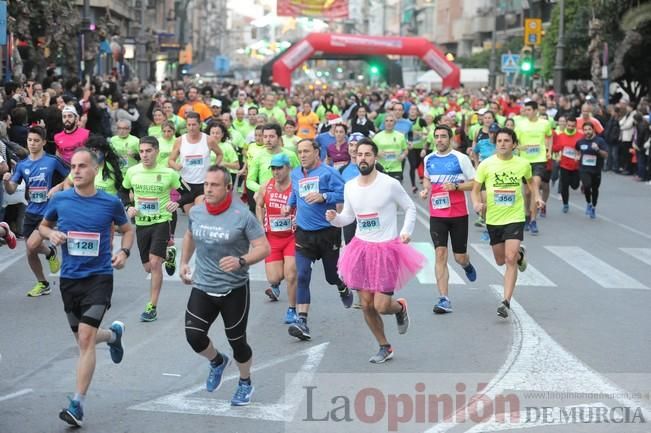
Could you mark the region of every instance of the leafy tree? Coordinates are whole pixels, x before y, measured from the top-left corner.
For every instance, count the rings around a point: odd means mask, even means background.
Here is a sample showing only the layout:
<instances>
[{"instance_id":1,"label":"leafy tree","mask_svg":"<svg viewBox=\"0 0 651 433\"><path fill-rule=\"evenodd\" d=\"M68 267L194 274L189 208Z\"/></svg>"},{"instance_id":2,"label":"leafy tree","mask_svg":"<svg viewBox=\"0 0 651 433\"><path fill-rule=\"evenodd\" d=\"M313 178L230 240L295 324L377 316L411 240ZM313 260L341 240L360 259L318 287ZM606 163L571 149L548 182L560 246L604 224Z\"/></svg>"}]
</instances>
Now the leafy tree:
<instances>
[{"instance_id":1,"label":"leafy tree","mask_svg":"<svg viewBox=\"0 0 651 433\"><path fill-rule=\"evenodd\" d=\"M565 0L565 51L564 62L566 79L591 79L595 84L595 88L601 88L599 65L604 42L608 43L609 51L609 65L611 69L611 79L616 81L636 102L641 96L648 94L651 87L651 65L648 61L648 54L651 49L651 0ZM558 33L560 8L557 4L552 13L552 21L543 41L543 76L548 79L552 77Z\"/></svg>"},{"instance_id":2,"label":"leafy tree","mask_svg":"<svg viewBox=\"0 0 651 433\"><path fill-rule=\"evenodd\" d=\"M25 74L42 77L48 64L55 63L61 65L67 74L73 74L77 69L78 47L78 34L81 18L79 9L75 4L74 0L12 0L8 2L9 29L19 39L26 42L28 46L28 59L24 59L33 66L25 70Z\"/></svg>"}]
</instances>

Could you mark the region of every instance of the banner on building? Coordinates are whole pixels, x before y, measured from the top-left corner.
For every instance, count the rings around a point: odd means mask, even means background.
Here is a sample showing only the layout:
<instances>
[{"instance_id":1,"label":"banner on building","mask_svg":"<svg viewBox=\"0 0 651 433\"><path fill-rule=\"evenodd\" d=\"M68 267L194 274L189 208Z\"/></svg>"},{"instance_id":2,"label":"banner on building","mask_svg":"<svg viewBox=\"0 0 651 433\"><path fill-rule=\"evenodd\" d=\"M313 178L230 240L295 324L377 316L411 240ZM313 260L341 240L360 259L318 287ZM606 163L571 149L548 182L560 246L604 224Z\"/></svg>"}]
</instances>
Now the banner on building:
<instances>
[{"instance_id":1,"label":"banner on building","mask_svg":"<svg viewBox=\"0 0 651 433\"><path fill-rule=\"evenodd\" d=\"M277 0L277 16L307 17L331 19L345 19L349 17L348 4L348 0Z\"/></svg>"}]
</instances>

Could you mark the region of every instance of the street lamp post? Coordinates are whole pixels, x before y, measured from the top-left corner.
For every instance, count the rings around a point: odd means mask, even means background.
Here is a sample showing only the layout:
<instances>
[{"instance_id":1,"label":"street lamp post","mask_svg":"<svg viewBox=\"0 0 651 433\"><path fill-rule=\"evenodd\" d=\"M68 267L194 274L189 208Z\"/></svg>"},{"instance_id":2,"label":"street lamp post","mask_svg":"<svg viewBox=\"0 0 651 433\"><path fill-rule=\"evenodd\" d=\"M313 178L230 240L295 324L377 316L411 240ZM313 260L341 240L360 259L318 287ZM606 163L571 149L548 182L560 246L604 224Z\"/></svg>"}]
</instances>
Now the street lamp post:
<instances>
[{"instance_id":1,"label":"street lamp post","mask_svg":"<svg viewBox=\"0 0 651 433\"><path fill-rule=\"evenodd\" d=\"M562 94L564 77L564 50L565 46L564 41L564 0L559 0L559 27L558 38L556 48L556 52L554 70L554 89L556 94L558 95Z\"/></svg>"},{"instance_id":2,"label":"street lamp post","mask_svg":"<svg viewBox=\"0 0 651 433\"><path fill-rule=\"evenodd\" d=\"M489 86L492 92L496 89L497 62L496 44L497 38L497 27L498 5L498 0L494 0L493 15L493 27L491 45L491 49L489 63Z\"/></svg>"}]
</instances>

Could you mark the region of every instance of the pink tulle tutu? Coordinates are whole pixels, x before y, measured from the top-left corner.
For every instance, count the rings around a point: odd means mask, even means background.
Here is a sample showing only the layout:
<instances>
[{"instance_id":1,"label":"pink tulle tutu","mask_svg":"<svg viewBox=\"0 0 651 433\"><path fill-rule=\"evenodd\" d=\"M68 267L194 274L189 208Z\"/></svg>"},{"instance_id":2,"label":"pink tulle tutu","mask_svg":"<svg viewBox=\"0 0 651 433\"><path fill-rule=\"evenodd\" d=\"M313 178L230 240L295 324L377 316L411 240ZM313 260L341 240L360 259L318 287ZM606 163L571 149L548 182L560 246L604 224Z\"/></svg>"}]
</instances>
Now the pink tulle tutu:
<instances>
[{"instance_id":1,"label":"pink tulle tutu","mask_svg":"<svg viewBox=\"0 0 651 433\"><path fill-rule=\"evenodd\" d=\"M374 292L391 292L399 290L422 269L425 263L425 257L412 247L397 239L386 242L367 242L356 237L343 249L338 262L338 272L342 280L349 288Z\"/></svg>"}]
</instances>

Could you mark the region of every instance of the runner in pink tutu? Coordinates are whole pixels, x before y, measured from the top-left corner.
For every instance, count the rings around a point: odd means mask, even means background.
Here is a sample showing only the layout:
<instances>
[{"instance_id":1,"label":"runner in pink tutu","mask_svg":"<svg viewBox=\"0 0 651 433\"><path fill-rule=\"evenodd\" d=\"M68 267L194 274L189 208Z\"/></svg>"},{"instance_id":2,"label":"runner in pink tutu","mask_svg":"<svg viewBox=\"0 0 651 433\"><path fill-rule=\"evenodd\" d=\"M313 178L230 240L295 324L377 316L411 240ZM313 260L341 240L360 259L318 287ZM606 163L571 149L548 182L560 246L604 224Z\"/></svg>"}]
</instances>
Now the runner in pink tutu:
<instances>
[{"instance_id":1,"label":"runner in pink tutu","mask_svg":"<svg viewBox=\"0 0 651 433\"><path fill-rule=\"evenodd\" d=\"M415 225L416 209L414 204L397 180L377 171L375 167L378 148L369 138L358 141L357 160L360 176L346 183L344 191L344 206L340 215L334 210L326 211L326 218L333 226L343 227L357 220L356 234L339 258L338 271L345 284L359 292L365 319L370 329L380 346L379 352L368 360L372 363L383 363L393 357L393 351L385 335L381 314L395 314L400 335L406 333L409 325L407 301L402 298L392 299L394 292L400 289L423 268L425 258L408 244ZM405 212L404 224L398 236L397 209L399 205Z\"/></svg>"}]
</instances>

